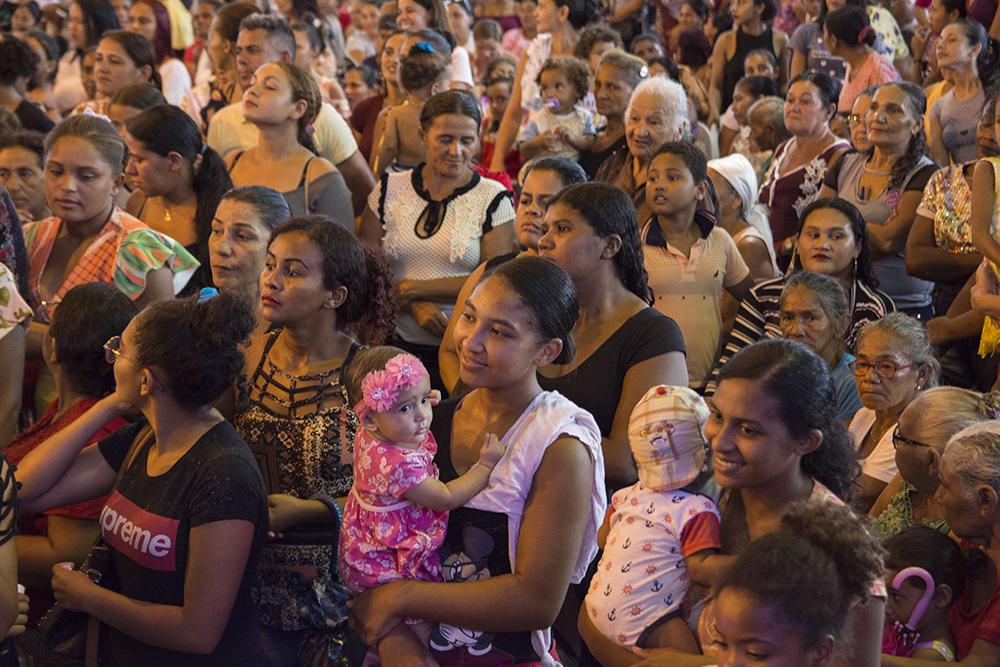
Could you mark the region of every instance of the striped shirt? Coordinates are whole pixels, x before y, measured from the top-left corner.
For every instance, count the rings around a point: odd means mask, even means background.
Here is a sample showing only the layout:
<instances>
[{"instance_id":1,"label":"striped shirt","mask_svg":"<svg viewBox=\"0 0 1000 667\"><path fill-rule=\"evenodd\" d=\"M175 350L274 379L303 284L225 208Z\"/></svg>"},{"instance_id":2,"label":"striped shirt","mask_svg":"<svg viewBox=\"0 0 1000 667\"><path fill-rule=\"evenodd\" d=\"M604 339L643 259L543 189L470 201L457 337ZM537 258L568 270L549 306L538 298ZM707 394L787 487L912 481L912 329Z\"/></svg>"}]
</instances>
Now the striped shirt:
<instances>
[{"instance_id":1,"label":"striped shirt","mask_svg":"<svg viewBox=\"0 0 1000 667\"><path fill-rule=\"evenodd\" d=\"M787 276L758 283L741 303L732 329L706 389L706 395L714 395L720 369L741 349L763 339L778 339L783 337L780 327L780 298ZM845 335L845 343L853 354L860 330L868 322L877 320L896 309L891 299L884 293L857 280L855 284L854 304L851 323Z\"/></svg>"}]
</instances>

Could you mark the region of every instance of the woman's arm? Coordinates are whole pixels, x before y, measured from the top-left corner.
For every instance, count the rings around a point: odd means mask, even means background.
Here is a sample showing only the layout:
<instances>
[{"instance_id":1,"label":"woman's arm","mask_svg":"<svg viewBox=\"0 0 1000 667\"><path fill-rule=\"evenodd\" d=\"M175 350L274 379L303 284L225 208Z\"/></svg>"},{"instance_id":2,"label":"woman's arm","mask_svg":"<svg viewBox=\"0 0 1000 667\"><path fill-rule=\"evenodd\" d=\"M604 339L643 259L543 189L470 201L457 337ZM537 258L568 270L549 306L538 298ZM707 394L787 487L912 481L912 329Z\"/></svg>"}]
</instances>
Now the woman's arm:
<instances>
[{"instance_id":1,"label":"woman's arm","mask_svg":"<svg viewBox=\"0 0 1000 667\"><path fill-rule=\"evenodd\" d=\"M355 599L351 612L353 626L371 647L404 617L417 617L431 621L495 632L515 632L547 628L554 622L565 597L589 516L594 483L594 463L585 447L577 439L562 436L548 447L537 470L525 506L517 547L516 565L512 573L473 582L441 584L406 580L394 582L369 591Z\"/></svg>"},{"instance_id":2,"label":"woman's arm","mask_svg":"<svg viewBox=\"0 0 1000 667\"><path fill-rule=\"evenodd\" d=\"M856 494L851 503L859 514L865 515L868 514L872 506L886 487L887 483L862 473L856 481L856 485L861 488Z\"/></svg>"},{"instance_id":3,"label":"woman's arm","mask_svg":"<svg viewBox=\"0 0 1000 667\"><path fill-rule=\"evenodd\" d=\"M375 176L379 175L395 162L399 145L398 130L394 108L390 108L386 113L381 135L375 135L381 137L378 146L373 153L372 170Z\"/></svg>"},{"instance_id":4,"label":"woman's arm","mask_svg":"<svg viewBox=\"0 0 1000 667\"><path fill-rule=\"evenodd\" d=\"M805 52L792 51L791 56L788 75L788 81L792 80L800 74L805 71L807 60L807 56Z\"/></svg>"},{"instance_id":5,"label":"woman's arm","mask_svg":"<svg viewBox=\"0 0 1000 667\"><path fill-rule=\"evenodd\" d=\"M922 198L922 191L907 191L902 193L897 207L895 211L884 224L868 224L869 237L872 247L882 255L894 255L902 252L905 248L908 236L916 215L916 210Z\"/></svg>"},{"instance_id":6,"label":"woman's arm","mask_svg":"<svg viewBox=\"0 0 1000 667\"><path fill-rule=\"evenodd\" d=\"M965 658L952 664L961 667L994 667L1000 663L1000 645L978 639L973 642L971 650ZM941 662L934 660L924 660L881 655L881 667L940 667Z\"/></svg>"},{"instance_id":7,"label":"woman's arm","mask_svg":"<svg viewBox=\"0 0 1000 667\"><path fill-rule=\"evenodd\" d=\"M18 466L18 480L21 485L19 494L23 511L36 512L99 496L110 491L116 473L105 460L96 445L85 447L91 438L108 422L125 414L126 406L113 394L99 401L80 417L44 441L24 458Z\"/></svg>"},{"instance_id":8,"label":"woman's arm","mask_svg":"<svg viewBox=\"0 0 1000 667\"><path fill-rule=\"evenodd\" d=\"M505 172L505 157L510 149L514 144L523 116L521 83L527 59L527 50L521 57L518 64L510 100L502 118L496 137L494 150L489 170L500 173Z\"/></svg>"},{"instance_id":9,"label":"woman's arm","mask_svg":"<svg viewBox=\"0 0 1000 667\"><path fill-rule=\"evenodd\" d=\"M888 506L894 496L902 489L903 483L902 476L898 473L888 484L875 502L871 507L868 514L870 518L877 518Z\"/></svg>"},{"instance_id":10,"label":"woman's arm","mask_svg":"<svg viewBox=\"0 0 1000 667\"><path fill-rule=\"evenodd\" d=\"M719 140L719 152L720 156L728 156L732 151L732 145L737 136L737 131L727 127L723 126L720 131Z\"/></svg>"},{"instance_id":11,"label":"woman's arm","mask_svg":"<svg viewBox=\"0 0 1000 667\"><path fill-rule=\"evenodd\" d=\"M942 136L942 127L937 115L933 113L933 108L928 110L929 126L928 147L931 158L938 164L946 167L950 162L949 154L943 143Z\"/></svg>"},{"instance_id":12,"label":"woman's arm","mask_svg":"<svg viewBox=\"0 0 1000 667\"><path fill-rule=\"evenodd\" d=\"M1000 264L1000 245L991 233L992 222L995 202L995 182L993 165L986 161L981 161L975 165L973 183L971 232L972 242L985 257L996 264Z\"/></svg>"},{"instance_id":13,"label":"woman's arm","mask_svg":"<svg viewBox=\"0 0 1000 667\"><path fill-rule=\"evenodd\" d=\"M94 520L51 515L47 519L46 535L19 535L16 541L16 546L19 569L19 579L23 582L30 582L40 586L47 586L50 580L53 565L62 562L72 562L79 565L87 556L99 532L98 522Z\"/></svg>"},{"instance_id":14,"label":"woman's arm","mask_svg":"<svg viewBox=\"0 0 1000 667\"><path fill-rule=\"evenodd\" d=\"M56 599L68 608L86 612L126 634L157 647L194 654L208 654L215 650L228 622L247 564L255 529L252 523L242 520L223 520L191 528L189 551L182 606L157 604L135 600L92 583L86 574L77 570L66 570L59 566L53 568L52 586Z\"/></svg>"},{"instance_id":15,"label":"woman's arm","mask_svg":"<svg viewBox=\"0 0 1000 667\"><path fill-rule=\"evenodd\" d=\"M17 589L18 576L17 563L17 555L13 533L16 528L17 511L10 511L5 518L0 528L0 532L10 535L10 539L0 546L0 638L5 637L17 619L19 608L19 595ZM2 505L7 508L16 502L18 493L15 480L13 478L9 463L3 458L0 467L0 475L4 479L10 478L3 491Z\"/></svg>"},{"instance_id":16,"label":"woman's arm","mask_svg":"<svg viewBox=\"0 0 1000 667\"><path fill-rule=\"evenodd\" d=\"M485 262L478 267L469 276L460 290L443 336L438 355L439 371L443 382L450 395L459 383L459 360L453 337L454 330L463 309L465 303L483 276L486 266Z\"/></svg>"},{"instance_id":17,"label":"woman's arm","mask_svg":"<svg viewBox=\"0 0 1000 667\"><path fill-rule=\"evenodd\" d=\"M709 93L709 101L713 108L718 110L720 114L726 110L722 108L722 88L724 81L724 68L728 58L727 53L729 45L733 38L733 31L728 31L720 36L717 41L710 60L711 64L711 69Z\"/></svg>"},{"instance_id":18,"label":"woman's arm","mask_svg":"<svg viewBox=\"0 0 1000 667\"><path fill-rule=\"evenodd\" d=\"M359 236L361 240L375 248L380 248L382 243L383 233L383 228L382 223L375 212L370 207L366 207L362 215L359 230Z\"/></svg>"},{"instance_id":19,"label":"woman's arm","mask_svg":"<svg viewBox=\"0 0 1000 667\"><path fill-rule=\"evenodd\" d=\"M628 425L631 414L635 406L649 388L659 384L678 386L688 386L688 376L684 354L680 352L668 352L637 363L628 369L625 375L619 400L609 435L602 439L606 478L610 482L617 485L626 485L634 483L637 478L636 467L628 440Z\"/></svg>"},{"instance_id":20,"label":"woman's arm","mask_svg":"<svg viewBox=\"0 0 1000 667\"><path fill-rule=\"evenodd\" d=\"M744 280L737 284L726 288L726 290L736 301L736 305L741 302L748 296L755 283L752 274L748 274ZM735 314L736 309L734 306L733 313Z\"/></svg>"},{"instance_id":21,"label":"woman's arm","mask_svg":"<svg viewBox=\"0 0 1000 667\"><path fill-rule=\"evenodd\" d=\"M1000 285L992 268L985 260L976 271L974 283L970 291L971 306L981 313L1000 320Z\"/></svg>"},{"instance_id":22,"label":"woman's arm","mask_svg":"<svg viewBox=\"0 0 1000 667\"><path fill-rule=\"evenodd\" d=\"M848 641L839 641L831 667L878 667L880 663L880 655L885 613L885 598L870 597L865 603L856 605L849 612L843 635Z\"/></svg>"},{"instance_id":23,"label":"woman's arm","mask_svg":"<svg viewBox=\"0 0 1000 667\"><path fill-rule=\"evenodd\" d=\"M155 303L173 299L175 295L173 285L173 274L169 266L163 265L147 273L145 288L135 301L137 307L141 310Z\"/></svg>"},{"instance_id":24,"label":"woman's arm","mask_svg":"<svg viewBox=\"0 0 1000 667\"><path fill-rule=\"evenodd\" d=\"M737 247L745 263L750 269L751 275L755 281L761 281L775 277L773 268L766 243L763 239L756 237L745 237L737 243Z\"/></svg>"},{"instance_id":25,"label":"woman's arm","mask_svg":"<svg viewBox=\"0 0 1000 667\"><path fill-rule=\"evenodd\" d=\"M976 269L982 260L982 255L977 252L963 254L949 252L938 247L934 239L934 221L918 213L907 237L904 256L906 273L914 277L941 282L954 282L967 279Z\"/></svg>"},{"instance_id":26,"label":"woman's arm","mask_svg":"<svg viewBox=\"0 0 1000 667\"><path fill-rule=\"evenodd\" d=\"M22 403L23 377L27 329L29 323L16 325L0 338L0 373L0 450L6 447L18 431L18 417Z\"/></svg>"}]
</instances>

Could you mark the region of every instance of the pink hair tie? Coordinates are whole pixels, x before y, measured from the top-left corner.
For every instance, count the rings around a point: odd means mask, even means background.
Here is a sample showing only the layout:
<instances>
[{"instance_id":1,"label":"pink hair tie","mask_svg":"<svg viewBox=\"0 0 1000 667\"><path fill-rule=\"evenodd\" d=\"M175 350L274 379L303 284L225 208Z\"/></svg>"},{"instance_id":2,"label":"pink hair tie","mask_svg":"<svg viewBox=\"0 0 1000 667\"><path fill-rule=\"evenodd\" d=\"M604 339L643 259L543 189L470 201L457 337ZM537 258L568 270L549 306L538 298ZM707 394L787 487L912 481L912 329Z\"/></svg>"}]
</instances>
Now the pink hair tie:
<instances>
[{"instance_id":1,"label":"pink hair tie","mask_svg":"<svg viewBox=\"0 0 1000 667\"><path fill-rule=\"evenodd\" d=\"M859 44L863 42L867 36L872 30L872 28L870 24L863 26L858 35L858 42Z\"/></svg>"},{"instance_id":2,"label":"pink hair tie","mask_svg":"<svg viewBox=\"0 0 1000 667\"><path fill-rule=\"evenodd\" d=\"M364 379L361 386L363 397L355 407L355 412L361 420L370 412L385 412L394 406L402 392L415 386L430 374L418 358L410 354L404 353L393 357L385 364L385 369L370 372Z\"/></svg>"}]
</instances>

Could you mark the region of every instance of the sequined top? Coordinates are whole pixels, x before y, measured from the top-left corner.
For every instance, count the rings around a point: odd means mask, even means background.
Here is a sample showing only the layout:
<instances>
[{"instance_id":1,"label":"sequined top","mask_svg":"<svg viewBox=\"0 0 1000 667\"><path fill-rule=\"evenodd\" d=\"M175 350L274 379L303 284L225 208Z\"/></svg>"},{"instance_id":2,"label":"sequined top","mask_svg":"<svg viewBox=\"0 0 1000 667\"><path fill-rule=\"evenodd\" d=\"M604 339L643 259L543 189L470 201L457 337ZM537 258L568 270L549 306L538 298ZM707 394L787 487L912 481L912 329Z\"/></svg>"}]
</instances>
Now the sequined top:
<instances>
[{"instance_id":1,"label":"sequined top","mask_svg":"<svg viewBox=\"0 0 1000 667\"><path fill-rule=\"evenodd\" d=\"M971 236L971 213L972 191L965 176L965 170L976 163L970 162L941 168L932 175L925 188L917 213L933 221L935 245L942 249L953 254L967 254L976 252Z\"/></svg>"},{"instance_id":2,"label":"sequined top","mask_svg":"<svg viewBox=\"0 0 1000 667\"><path fill-rule=\"evenodd\" d=\"M353 440L359 420L348 405L345 389L341 383L341 369L346 367L360 346L353 344L342 366L322 373L296 376L289 375L275 366L268 355L281 330L270 333L255 371L250 377L233 424L249 445L262 470L269 494L282 493L305 499L318 495L334 498L346 496L352 485ZM276 543L265 545L253 587L261 624L286 630L298 630L311 628L297 610L312 599L314 582L326 585L336 577L336 544L305 545Z\"/></svg>"}]
</instances>

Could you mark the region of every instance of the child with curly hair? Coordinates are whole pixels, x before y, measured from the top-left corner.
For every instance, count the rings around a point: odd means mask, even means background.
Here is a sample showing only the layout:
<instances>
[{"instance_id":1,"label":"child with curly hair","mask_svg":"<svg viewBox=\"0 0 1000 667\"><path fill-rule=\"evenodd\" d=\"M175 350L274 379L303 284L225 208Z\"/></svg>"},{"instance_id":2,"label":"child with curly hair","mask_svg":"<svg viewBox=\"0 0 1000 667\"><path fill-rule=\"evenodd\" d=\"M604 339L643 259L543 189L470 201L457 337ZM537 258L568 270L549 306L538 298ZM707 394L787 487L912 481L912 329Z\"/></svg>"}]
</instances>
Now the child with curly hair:
<instances>
[{"instance_id":1,"label":"child with curly hair","mask_svg":"<svg viewBox=\"0 0 1000 667\"><path fill-rule=\"evenodd\" d=\"M549 58L540 69L537 79L543 101L544 107L532 113L518 135L518 148L524 160L539 157L565 157L572 160L578 160L581 153L590 150L596 139L596 131L591 113L578 105L587 95L589 88L589 70L585 61L572 57Z\"/></svg>"}]
</instances>

